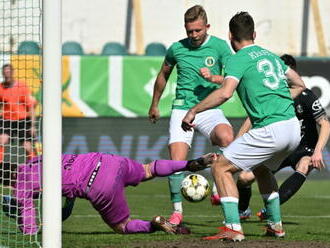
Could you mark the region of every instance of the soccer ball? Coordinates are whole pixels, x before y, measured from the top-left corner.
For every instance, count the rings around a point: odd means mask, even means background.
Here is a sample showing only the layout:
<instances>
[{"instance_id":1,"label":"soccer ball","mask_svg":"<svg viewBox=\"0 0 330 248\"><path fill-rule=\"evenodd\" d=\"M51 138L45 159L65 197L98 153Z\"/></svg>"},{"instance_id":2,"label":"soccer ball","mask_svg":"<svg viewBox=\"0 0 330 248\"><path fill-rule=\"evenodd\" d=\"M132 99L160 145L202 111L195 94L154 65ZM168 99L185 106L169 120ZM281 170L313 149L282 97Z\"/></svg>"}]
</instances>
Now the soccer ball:
<instances>
[{"instance_id":1,"label":"soccer ball","mask_svg":"<svg viewBox=\"0 0 330 248\"><path fill-rule=\"evenodd\" d=\"M210 192L210 186L207 180L204 176L197 174L191 174L187 176L186 176L182 182L181 185L181 192L185 199L191 202L199 202L206 198Z\"/></svg>"}]
</instances>

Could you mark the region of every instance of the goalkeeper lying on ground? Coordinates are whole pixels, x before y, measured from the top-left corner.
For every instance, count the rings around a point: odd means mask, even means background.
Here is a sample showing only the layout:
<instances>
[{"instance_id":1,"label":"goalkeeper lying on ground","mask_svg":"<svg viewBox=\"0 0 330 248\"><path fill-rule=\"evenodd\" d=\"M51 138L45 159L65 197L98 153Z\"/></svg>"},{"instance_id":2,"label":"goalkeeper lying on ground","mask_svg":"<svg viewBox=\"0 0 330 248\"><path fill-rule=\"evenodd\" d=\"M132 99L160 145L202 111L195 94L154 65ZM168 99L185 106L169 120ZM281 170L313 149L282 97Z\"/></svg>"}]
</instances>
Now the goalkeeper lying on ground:
<instances>
[{"instance_id":1,"label":"goalkeeper lying on ground","mask_svg":"<svg viewBox=\"0 0 330 248\"><path fill-rule=\"evenodd\" d=\"M190 231L183 227L174 227L161 216L156 216L151 221L147 221L136 219L130 219L130 211L126 201L124 188L127 186L136 186L141 182L152 178L156 176L163 177L179 171L195 171L205 169L213 160L215 155L209 153L198 159L187 161L157 160L147 164L143 164L128 158L112 154L98 153L88 153L84 154L68 154L62 155L62 195L67 198L66 205L63 212L63 220L69 217L76 197L89 200L93 206L100 214L103 219L115 232L124 234L139 233L149 233L160 230L170 233L186 233ZM18 207L18 221L19 229L25 234L34 234L38 232L39 227L36 220L36 213L33 203L33 199L37 197L41 190L40 180L42 160L41 155L31 160L26 164L20 165L18 169L17 183L14 187L14 197L3 196L3 209L12 217L11 211L16 213L16 207Z\"/></svg>"}]
</instances>

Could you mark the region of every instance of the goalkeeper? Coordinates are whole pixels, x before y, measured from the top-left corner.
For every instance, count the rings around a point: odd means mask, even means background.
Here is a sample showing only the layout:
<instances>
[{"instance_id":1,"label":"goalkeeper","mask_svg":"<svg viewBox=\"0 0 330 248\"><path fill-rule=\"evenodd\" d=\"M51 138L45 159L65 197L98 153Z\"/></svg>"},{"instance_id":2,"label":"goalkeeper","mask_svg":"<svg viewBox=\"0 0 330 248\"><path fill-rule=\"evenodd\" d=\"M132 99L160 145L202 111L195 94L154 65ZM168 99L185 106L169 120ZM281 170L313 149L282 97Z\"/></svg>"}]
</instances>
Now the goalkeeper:
<instances>
[{"instance_id":1,"label":"goalkeeper","mask_svg":"<svg viewBox=\"0 0 330 248\"><path fill-rule=\"evenodd\" d=\"M215 155L209 154L197 159L188 161L156 160L147 164L143 164L128 158L112 154L98 153L87 153L85 154L68 154L62 155L62 195L67 198L66 205L63 212L63 219L68 218L71 213L75 197L88 199L93 206L100 214L102 218L115 232L124 234L139 233L149 233L160 230L170 233L181 234L188 233L190 231L181 226L173 226L162 216L155 216L152 221L147 221L136 219L130 219L130 211L125 198L125 186L136 186L141 182L152 178L156 176L163 177L179 171L195 171L205 169L214 159ZM3 203L4 212L9 213L12 217L12 212L16 212L16 207L18 207L18 221L19 229L25 234L36 234L39 228L36 219L36 213L33 204L33 199L37 197L41 190L40 179L42 164L42 157L40 156L34 158L27 163L19 166L18 171L17 183L14 187L14 198L4 196Z\"/></svg>"}]
</instances>

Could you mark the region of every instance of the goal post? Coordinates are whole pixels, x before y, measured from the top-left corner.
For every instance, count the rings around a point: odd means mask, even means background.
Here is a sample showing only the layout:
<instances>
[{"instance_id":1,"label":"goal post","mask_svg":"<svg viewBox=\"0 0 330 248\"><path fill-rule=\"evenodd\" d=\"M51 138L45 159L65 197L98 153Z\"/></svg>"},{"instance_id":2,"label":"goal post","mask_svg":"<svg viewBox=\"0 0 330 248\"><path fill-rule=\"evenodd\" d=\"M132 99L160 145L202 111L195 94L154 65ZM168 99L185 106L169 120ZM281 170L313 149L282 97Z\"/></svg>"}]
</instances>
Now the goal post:
<instances>
[{"instance_id":1,"label":"goal post","mask_svg":"<svg viewBox=\"0 0 330 248\"><path fill-rule=\"evenodd\" d=\"M24 248L33 247L57 248L61 247L61 232L62 228L61 215L61 175L62 123L61 104L62 98L61 13L61 0L52 1L40 0L0 0L0 128L0 248L20 247Z\"/></svg>"},{"instance_id":2,"label":"goal post","mask_svg":"<svg viewBox=\"0 0 330 248\"><path fill-rule=\"evenodd\" d=\"M43 91L43 179L43 183L42 233L42 246L45 248L56 248L61 247L61 165L62 137L62 125L61 102L62 97L61 84L61 17L61 0L51 1L43 0Z\"/></svg>"}]
</instances>

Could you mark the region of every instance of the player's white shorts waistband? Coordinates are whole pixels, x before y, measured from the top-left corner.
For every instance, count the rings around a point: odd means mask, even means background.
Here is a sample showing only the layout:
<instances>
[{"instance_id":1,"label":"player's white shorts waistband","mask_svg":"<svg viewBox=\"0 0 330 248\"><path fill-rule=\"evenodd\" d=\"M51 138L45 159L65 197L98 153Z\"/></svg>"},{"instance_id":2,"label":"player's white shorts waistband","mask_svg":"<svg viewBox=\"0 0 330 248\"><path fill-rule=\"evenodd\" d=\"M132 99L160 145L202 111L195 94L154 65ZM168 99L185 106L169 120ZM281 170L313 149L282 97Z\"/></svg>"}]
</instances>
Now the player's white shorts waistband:
<instances>
[{"instance_id":1,"label":"player's white shorts waistband","mask_svg":"<svg viewBox=\"0 0 330 248\"><path fill-rule=\"evenodd\" d=\"M233 141L224 151L223 155L237 167L243 170L252 170L259 165L263 164L272 170L276 170L281 163L298 145L300 141L300 127L298 119L295 117L292 119L273 123L261 128L252 129L250 130L242 136Z\"/></svg>"},{"instance_id":2,"label":"player's white shorts waistband","mask_svg":"<svg viewBox=\"0 0 330 248\"><path fill-rule=\"evenodd\" d=\"M195 124L195 128L206 137L210 140L210 135L213 129L219 124L226 124L231 125L224 115L221 109L210 109L196 114L195 119L193 123ZM194 130L185 132L181 127L182 121L188 110L173 109L171 115L169 127L169 144L176 142L182 142L187 143L190 147L191 145L194 133Z\"/></svg>"}]
</instances>

